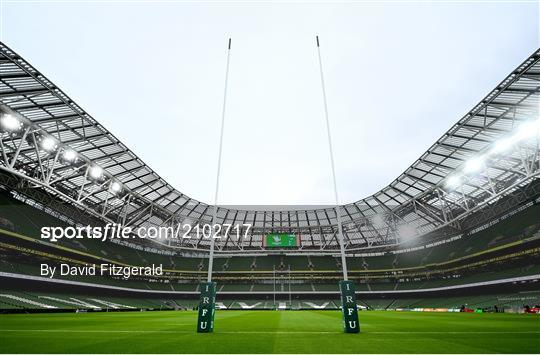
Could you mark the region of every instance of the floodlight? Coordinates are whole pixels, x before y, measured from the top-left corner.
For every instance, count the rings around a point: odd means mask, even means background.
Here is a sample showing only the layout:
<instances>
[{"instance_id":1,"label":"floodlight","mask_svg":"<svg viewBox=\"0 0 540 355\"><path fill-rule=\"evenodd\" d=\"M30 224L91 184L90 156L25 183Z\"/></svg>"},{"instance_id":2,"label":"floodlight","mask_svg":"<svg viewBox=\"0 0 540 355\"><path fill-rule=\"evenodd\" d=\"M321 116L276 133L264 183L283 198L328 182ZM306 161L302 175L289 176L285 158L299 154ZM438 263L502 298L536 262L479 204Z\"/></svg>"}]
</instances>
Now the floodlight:
<instances>
[{"instance_id":1,"label":"floodlight","mask_svg":"<svg viewBox=\"0 0 540 355\"><path fill-rule=\"evenodd\" d=\"M112 183L110 187L111 192L116 193L114 194L121 192L122 190L122 186L118 181L117 183L116 181Z\"/></svg>"},{"instance_id":2,"label":"floodlight","mask_svg":"<svg viewBox=\"0 0 540 355\"><path fill-rule=\"evenodd\" d=\"M534 129L536 130L536 134L539 139L540 137L540 118L538 119L534 122Z\"/></svg>"},{"instance_id":3,"label":"floodlight","mask_svg":"<svg viewBox=\"0 0 540 355\"><path fill-rule=\"evenodd\" d=\"M72 149L68 149L64 151L63 155L63 159L67 161L67 162L71 162L75 161L77 157L77 153L73 150Z\"/></svg>"},{"instance_id":4,"label":"floodlight","mask_svg":"<svg viewBox=\"0 0 540 355\"><path fill-rule=\"evenodd\" d=\"M475 157L466 162L465 166L464 167L464 172L467 174L475 173L480 171L483 167L485 162L485 158L483 157Z\"/></svg>"},{"instance_id":5,"label":"floodlight","mask_svg":"<svg viewBox=\"0 0 540 355\"><path fill-rule=\"evenodd\" d=\"M533 121L529 121L524 123L517 128L516 132L512 136L502 139L495 143L495 145L490 153L495 154L501 154L511 149L514 143L524 139L529 139L535 137L540 138L540 119Z\"/></svg>"},{"instance_id":6,"label":"floodlight","mask_svg":"<svg viewBox=\"0 0 540 355\"><path fill-rule=\"evenodd\" d=\"M89 172L91 177L95 179L100 179L103 175L103 169L100 167L96 165L91 167Z\"/></svg>"},{"instance_id":7,"label":"floodlight","mask_svg":"<svg viewBox=\"0 0 540 355\"><path fill-rule=\"evenodd\" d=\"M500 140L497 142L492 150L492 153L497 154L499 154L503 153L507 151L511 148L513 144L513 140L510 138L506 138L501 140Z\"/></svg>"},{"instance_id":8,"label":"floodlight","mask_svg":"<svg viewBox=\"0 0 540 355\"><path fill-rule=\"evenodd\" d=\"M447 179L446 185L447 187L452 189L456 188L461 185L461 177L459 176L454 175Z\"/></svg>"},{"instance_id":9,"label":"floodlight","mask_svg":"<svg viewBox=\"0 0 540 355\"><path fill-rule=\"evenodd\" d=\"M57 143L56 142L53 138L49 136L44 136L46 137L43 137L40 143L42 149L48 152L49 152L53 151L56 147Z\"/></svg>"},{"instance_id":10,"label":"floodlight","mask_svg":"<svg viewBox=\"0 0 540 355\"><path fill-rule=\"evenodd\" d=\"M533 121L529 121L522 124L518 129L516 134L516 138L519 140L524 139L528 139L537 136L540 128L540 120L537 120Z\"/></svg>"},{"instance_id":11,"label":"floodlight","mask_svg":"<svg viewBox=\"0 0 540 355\"><path fill-rule=\"evenodd\" d=\"M23 124L14 116L10 114L3 114L0 120L0 125L5 131L12 132L18 131L22 126Z\"/></svg>"}]
</instances>

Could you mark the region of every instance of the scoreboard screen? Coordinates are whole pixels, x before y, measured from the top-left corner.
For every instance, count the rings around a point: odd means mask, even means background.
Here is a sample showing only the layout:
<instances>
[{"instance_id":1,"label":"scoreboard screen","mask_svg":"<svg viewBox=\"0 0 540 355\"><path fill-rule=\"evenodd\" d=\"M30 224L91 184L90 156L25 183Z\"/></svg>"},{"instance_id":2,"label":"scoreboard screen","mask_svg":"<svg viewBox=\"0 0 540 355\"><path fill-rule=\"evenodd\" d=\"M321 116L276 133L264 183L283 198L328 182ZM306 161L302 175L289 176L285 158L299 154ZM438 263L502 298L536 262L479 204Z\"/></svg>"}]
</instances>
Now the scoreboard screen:
<instances>
[{"instance_id":1,"label":"scoreboard screen","mask_svg":"<svg viewBox=\"0 0 540 355\"><path fill-rule=\"evenodd\" d=\"M281 248L298 247L298 242L297 238L295 234L285 233L270 233L265 236L264 242L264 246L268 248Z\"/></svg>"}]
</instances>

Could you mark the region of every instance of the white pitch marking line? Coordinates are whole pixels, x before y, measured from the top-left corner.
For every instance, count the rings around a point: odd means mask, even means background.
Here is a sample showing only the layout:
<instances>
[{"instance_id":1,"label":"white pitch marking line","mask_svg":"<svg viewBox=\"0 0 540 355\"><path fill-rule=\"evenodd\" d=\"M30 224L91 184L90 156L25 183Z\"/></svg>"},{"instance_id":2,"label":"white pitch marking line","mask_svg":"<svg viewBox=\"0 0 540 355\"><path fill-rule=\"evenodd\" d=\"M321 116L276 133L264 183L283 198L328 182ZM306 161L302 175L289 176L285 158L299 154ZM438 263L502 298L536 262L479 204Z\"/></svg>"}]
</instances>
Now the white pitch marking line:
<instances>
[{"instance_id":1,"label":"white pitch marking line","mask_svg":"<svg viewBox=\"0 0 540 355\"><path fill-rule=\"evenodd\" d=\"M169 330L117 330L113 331L105 330L86 330L60 329L56 330L52 329L0 329L0 332L58 332L81 333L155 333L195 333L195 331ZM363 334L540 334L540 331L369 331L367 332L363 332ZM340 331L218 331L214 333L227 334L340 334Z\"/></svg>"}]
</instances>

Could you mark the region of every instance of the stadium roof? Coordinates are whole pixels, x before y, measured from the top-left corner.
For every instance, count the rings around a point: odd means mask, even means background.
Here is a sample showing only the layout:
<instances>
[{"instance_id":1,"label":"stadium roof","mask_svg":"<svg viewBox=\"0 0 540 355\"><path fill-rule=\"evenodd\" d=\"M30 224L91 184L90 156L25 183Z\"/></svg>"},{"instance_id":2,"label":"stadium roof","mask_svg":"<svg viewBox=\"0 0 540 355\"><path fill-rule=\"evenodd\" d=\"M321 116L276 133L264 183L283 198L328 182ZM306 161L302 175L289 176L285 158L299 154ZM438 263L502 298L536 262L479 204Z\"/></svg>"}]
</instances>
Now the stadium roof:
<instances>
[{"instance_id":1,"label":"stadium roof","mask_svg":"<svg viewBox=\"0 0 540 355\"><path fill-rule=\"evenodd\" d=\"M458 233L470 225L464 222L478 211L495 206L496 202L537 180L539 176L539 161L540 49L530 56L440 138L414 163L386 187L371 196L339 207L347 250L357 250L395 244L412 238L452 231ZM146 226L175 226L186 223L193 225L211 223L213 206L190 198L171 186L87 112L79 106L42 74L4 44L0 43L0 120L1 145L0 170L17 177L18 183L9 187L23 193L37 187L56 197L47 202L48 207L59 210L63 200L105 222L114 222L135 228ZM220 251L255 250L262 248L262 235L278 231L298 233L302 238L302 248L306 250L334 250L337 246L336 208L327 208L280 211L235 209L220 206L216 223L252 224L248 239L224 238L216 245ZM209 240L181 239L166 242L172 247L191 249L207 249Z\"/></svg>"}]
</instances>

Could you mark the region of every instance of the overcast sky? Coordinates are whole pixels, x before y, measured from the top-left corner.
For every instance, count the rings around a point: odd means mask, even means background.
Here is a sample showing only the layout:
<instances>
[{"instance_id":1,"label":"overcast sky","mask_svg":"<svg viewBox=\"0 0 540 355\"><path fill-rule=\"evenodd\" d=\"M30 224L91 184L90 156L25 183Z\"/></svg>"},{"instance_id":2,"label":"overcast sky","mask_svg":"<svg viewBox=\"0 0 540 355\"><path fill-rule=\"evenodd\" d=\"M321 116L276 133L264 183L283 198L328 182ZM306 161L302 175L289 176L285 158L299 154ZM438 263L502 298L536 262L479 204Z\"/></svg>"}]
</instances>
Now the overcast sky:
<instances>
[{"instance_id":1,"label":"overcast sky","mask_svg":"<svg viewBox=\"0 0 540 355\"><path fill-rule=\"evenodd\" d=\"M216 3L40 2L3 1L2 40L49 78L178 190L204 202L213 203L224 81L227 38L233 39L219 204L328 204L334 201L314 35L320 35L340 200L345 204L370 195L390 183L539 46L539 3L381 3L323 3L269 4Z\"/></svg>"}]
</instances>

